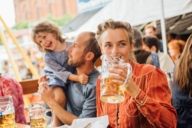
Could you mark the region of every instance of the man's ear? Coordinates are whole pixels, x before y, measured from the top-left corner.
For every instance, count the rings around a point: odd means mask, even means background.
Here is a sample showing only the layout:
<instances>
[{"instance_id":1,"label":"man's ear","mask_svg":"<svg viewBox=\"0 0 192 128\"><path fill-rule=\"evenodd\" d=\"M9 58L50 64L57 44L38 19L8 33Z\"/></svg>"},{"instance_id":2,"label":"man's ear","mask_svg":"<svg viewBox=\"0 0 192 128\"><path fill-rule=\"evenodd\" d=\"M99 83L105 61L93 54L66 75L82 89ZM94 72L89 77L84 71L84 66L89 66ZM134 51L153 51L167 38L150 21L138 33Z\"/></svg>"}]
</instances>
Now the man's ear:
<instances>
[{"instance_id":1,"label":"man's ear","mask_svg":"<svg viewBox=\"0 0 192 128\"><path fill-rule=\"evenodd\" d=\"M92 61L94 57L95 56L93 52L88 52L85 57L86 60L88 61Z\"/></svg>"},{"instance_id":2,"label":"man's ear","mask_svg":"<svg viewBox=\"0 0 192 128\"><path fill-rule=\"evenodd\" d=\"M154 53L155 52L157 51L157 48L154 46L152 46L151 49Z\"/></svg>"}]
</instances>

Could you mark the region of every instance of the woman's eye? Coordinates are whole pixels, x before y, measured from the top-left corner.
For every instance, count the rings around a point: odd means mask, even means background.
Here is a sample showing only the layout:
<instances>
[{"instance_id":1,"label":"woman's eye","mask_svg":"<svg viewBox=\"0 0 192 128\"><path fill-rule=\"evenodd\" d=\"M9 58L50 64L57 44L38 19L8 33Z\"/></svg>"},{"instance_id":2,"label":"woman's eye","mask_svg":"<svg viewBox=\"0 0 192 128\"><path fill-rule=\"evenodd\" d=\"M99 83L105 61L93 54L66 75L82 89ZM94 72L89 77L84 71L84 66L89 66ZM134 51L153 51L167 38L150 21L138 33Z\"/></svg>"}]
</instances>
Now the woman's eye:
<instances>
[{"instance_id":1,"label":"woman's eye","mask_svg":"<svg viewBox=\"0 0 192 128\"><path fill-rule=\"evenodd\" d=\"M43 36L43 39L47 38L45 37L47 36Z\"/></svg>"},{"instance_id":2,"label":"woman's eye","mask_svg":"<svg viewBox=\"0 0 192 128\"><path fill-rule=\"evenodd\" d=\"M126 46L126 43L123 43L123 42L118 45L121 47Z\"/></svg>"},{"instance_id":3,"label":"woman's eye","mask_svg":"<svg viewBox=\"0 0 192 128\"><path fill-rule=\"evenodd\" d=\"M106 44L103 46L107 47L111 47L111 44Z\"/></svg>"}]
</instances>

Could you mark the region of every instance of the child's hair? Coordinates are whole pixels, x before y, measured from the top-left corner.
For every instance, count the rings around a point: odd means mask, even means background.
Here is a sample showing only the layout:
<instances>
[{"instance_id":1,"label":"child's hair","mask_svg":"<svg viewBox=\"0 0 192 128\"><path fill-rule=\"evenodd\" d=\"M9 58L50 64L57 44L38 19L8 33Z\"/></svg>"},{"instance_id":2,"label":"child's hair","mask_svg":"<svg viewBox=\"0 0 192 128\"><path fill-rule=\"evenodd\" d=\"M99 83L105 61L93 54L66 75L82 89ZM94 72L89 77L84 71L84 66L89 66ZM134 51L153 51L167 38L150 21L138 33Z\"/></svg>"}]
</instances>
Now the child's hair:
<instances>
[{"instance_id":1,"label":"child's hair","mask_svg":"<svg viewBox=\"0 0 192 128\"><path fill-rule=\"evenodd\" d=\"M43 50L41 46L36 42L36 35L41 32L53 33L51 34L55 35L55 38L62 43L66 42L65 41L64 37L63 39L62 36L62 35L58 27L48 22L43 22L41 23L40 23L34 27L33 31L32 32L32 37L34 42L39 46L40 50Z\"/></svg>"}]
</instances>

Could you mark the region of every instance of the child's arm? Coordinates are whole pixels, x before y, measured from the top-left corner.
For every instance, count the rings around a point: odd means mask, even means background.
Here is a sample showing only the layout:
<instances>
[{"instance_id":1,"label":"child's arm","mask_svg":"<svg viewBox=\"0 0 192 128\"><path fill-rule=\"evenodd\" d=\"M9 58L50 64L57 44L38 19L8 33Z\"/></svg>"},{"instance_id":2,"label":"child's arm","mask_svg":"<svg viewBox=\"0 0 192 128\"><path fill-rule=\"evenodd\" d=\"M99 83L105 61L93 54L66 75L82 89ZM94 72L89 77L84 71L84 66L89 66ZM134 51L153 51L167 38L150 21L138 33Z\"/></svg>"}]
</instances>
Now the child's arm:
<instances>
[{"instance_id":1,"label":"child's arm","mask_svg":"<svg viewBox=\"0 0 192 128\"><path fill-rule=\"evenodd\" d=\"M56 77L63 81L65 83L66 83L69 76L69 75L73 74L65 68L66 67L60 65L58 61L57 63L58 59L57 61L54 56L53 57L50 53L46 53L45 58L45 60L46 66L44 70L46 75L53 77Z\"/></svg>"},{"instance_id":2,"label":"child's arm","mask_svg":"<svg viewBox=\"0 0 192 128\"><path fill-rule=\"evenodd\" d=\"M87 84L88 80L88 76L84 74L74 75L76 74L70 74L68 78L69 80L81 83L82 85Z\"/></svg>"}]
</instances>

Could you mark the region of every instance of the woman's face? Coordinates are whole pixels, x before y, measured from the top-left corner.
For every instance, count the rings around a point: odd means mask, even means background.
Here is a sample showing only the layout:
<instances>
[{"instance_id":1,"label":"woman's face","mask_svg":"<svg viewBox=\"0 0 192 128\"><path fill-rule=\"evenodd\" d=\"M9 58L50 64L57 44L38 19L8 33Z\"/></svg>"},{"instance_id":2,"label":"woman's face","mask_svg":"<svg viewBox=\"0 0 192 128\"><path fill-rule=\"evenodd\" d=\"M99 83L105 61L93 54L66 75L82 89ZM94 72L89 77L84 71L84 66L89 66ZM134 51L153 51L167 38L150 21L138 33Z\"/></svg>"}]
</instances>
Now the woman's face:
<instances>
[{"instance_id":1,"label":"woman's face","mask_svg":"<svg viewBox=\"0 0 192 128\"><path fill-rule=\"evenodd\" d=\"M174 47L174 46L169 45L168 47L169 49L170 56L173 58L177 58L180 54L180 53L179 49Z\"/></svg>"},{"instance_id":2,"label":"woman's face","mask_svg":"<svg viewBox=\"0 0 192 128\"><path fill-rule=\"evenodd\" d=\"M127 62L131 59L132 53L132 46L129 40L127 31L123 29L119 28L120 29L108 29L104 32L102 34L100 37L99 43L100 43L102 54L106 54L108 56L120 57L126 61Z\"/></svg>"}]
</instances>

